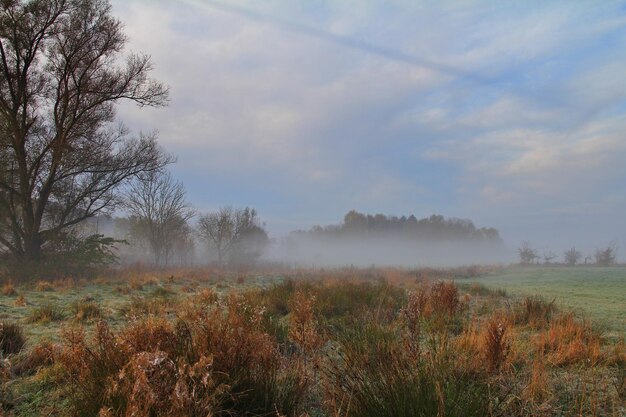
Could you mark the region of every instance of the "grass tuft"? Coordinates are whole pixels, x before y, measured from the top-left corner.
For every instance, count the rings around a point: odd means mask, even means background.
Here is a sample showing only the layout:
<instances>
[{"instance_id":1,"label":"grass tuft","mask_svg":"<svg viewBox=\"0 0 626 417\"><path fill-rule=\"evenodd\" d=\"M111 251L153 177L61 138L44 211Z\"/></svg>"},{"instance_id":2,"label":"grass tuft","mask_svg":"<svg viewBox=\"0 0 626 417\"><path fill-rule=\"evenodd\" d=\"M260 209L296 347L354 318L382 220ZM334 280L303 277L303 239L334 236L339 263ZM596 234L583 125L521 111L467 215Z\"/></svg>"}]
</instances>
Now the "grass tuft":
<instances>
[{"instance_id":1,"label":"grass tuft","mask_svg":"<svg viewBox=\"0 0 626 417\"><path fill-rule=\"evenodd\" d=\"M21 326L15 323L0 322L0 353L3 355L8 355L20 353L26 342Z\"/></svg>"}]
</instances>

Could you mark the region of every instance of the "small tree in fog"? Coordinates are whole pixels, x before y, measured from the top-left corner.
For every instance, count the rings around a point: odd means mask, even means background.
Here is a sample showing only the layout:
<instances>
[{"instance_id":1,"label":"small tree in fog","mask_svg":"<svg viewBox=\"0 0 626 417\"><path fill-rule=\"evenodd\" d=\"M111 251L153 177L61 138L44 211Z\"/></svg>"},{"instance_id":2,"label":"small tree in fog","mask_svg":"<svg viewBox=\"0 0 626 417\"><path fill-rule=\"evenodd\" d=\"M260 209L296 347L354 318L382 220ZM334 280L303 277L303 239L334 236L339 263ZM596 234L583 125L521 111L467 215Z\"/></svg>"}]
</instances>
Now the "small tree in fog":
<instances>
[{"instance_id":1,"label":"small tree in fog","mask_svg":"<svg viewBox=\"0 0 626 417\"><path fill-rule=\"evenodd\" d=\"M605 248L596 250L594 257L595 259L595 264L601 266L607 266L611 265L615 263L616 253L616 249L614 243Z\"/></svg>"},{"instance_id":2,"label":"small tree in fog","mask_svg":"<svg viewBox=\"0 0 626 417\"><path fill-rule=\"evenodd\" d=\"M259 236L261 231L267 238L265 231L260 226L256 210L248 208L242 209L234 209L231 207L224 207L216 211L201 216L198 225L198 234L211 248L215 249L218 258L218 262L221 266L228 255L230 256L236 253L241 257L246 251L251 249L251 242L260 242Z\"/></svg>"},{"instance_id":3,"label":"small tree in fog","mask_svg":"<svg viewBox=\"0 0 626 417\"><path fill-rule=\"evenodd\" d=\"M529 265L534 263L538 257L536 250L532 248L528 242L523 242L521 247L517 249L520 259L520 263L524 265Z\"/></svg>"},{"instance_id":4,"label":"small tree in fog","mask_svg":"<svg viewBox=\"0 0 626 417\"><path fill-rule=\"evenodd\" d=\"M579 251L574 247L572 247L564 253L564 259L566 264L572 266L577 264L582 257L582 253Z\"/></svg>"},{"instance_id":5,"label":"small tree in fog","mask_svg":"<svg viewBox=\"0 0 626 417\"><path fill-rule=\"evenodd\" d=\"M154 263L158 266L167 266L176 247L190 241L191 229L188 225L188 220L194 216L193 211L185 200L185 191L182 183L174 181L169 173L165 171L154 171L140 176L127 191L126 195L125 204L131 215L131 235L147 242L154 257Z\"/></svg>"},{"instance_id":6,"label":"small tree in fog","mask_svg":"<svg viewBox=\"0 0 626 417\"><path fill-rule=\"evenodd\" d=\"M549 249L545 251L542 257L544 261L544 264L548 265L552 263L552 260L556 258L556 254Z\"/></svg>"}]
</instances>

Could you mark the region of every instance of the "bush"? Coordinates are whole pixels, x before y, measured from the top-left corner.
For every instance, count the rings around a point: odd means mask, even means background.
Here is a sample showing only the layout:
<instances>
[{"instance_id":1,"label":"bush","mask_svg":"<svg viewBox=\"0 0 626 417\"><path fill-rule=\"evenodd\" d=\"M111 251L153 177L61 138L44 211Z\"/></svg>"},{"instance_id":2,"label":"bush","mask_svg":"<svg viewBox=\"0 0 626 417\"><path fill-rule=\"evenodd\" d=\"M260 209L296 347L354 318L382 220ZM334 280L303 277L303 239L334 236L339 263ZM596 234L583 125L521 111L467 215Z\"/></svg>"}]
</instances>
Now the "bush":
<instances>
[{"instance_id":1,"label":"bush","mask_svg":"<svg viewBox=\"0 0 626 417\"><path fill-rule=\"evenodd\" d=\"M18 324L5 322L0 322L0 353L7 355L19 353L25 345L25 339L21 328Z\"/></svg>"},{"instance_id":2,"label":"bush","mask_svg":"<svg viewBox=\"0 0 626 417\"><path fill-rule=\"evenodd\" d=\"M200 416L211 415L299 415L308 384L296 370L286 366L274 339L262 330L263 309L248 304L241 296L232 296L223 304L191 304L179 311L180 320L174 324L161 317L149 317L134 321L115 336L103 322L98 323L93 342L88 344L81 329L69 329L64 334L64 348L59 360L65 371L64 384L68 385L75 415L83 416L104 415L152 415L157 416L180 415Z\"/></svg>"}]
</instances>

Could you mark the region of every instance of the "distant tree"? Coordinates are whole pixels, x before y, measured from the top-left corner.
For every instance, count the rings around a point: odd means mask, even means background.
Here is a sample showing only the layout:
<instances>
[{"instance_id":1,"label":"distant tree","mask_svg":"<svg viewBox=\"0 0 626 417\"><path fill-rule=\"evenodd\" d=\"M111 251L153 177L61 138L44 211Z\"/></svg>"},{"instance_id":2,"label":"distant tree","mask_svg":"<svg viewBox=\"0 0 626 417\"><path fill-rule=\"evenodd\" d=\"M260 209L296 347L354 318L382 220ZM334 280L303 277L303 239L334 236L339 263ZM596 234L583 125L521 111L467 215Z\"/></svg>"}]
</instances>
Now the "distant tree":
<instances>
[{"instance_id":1,"label":"distant tree","mask_svg":"<svg viewBox=\"0 0 626 417\"><path fill-rule=\"evenodd\" d=\"M163 106L167 100L167 88L148 77L152 67L148 56L140 55L121 56L127 40L121 23L111 15L111 6L107 0L8 0L0 2L0 252L8 252L17 261L37 263L43 259L47 248L56 257L54 245L78 223L114 207L117 202L115 191L128 180L139 174L159 169L171 161L163 154L153 137L130 138L115 120L115 105L121 101L134 102L141 106ZM84 242L91 246L92 239Z\"/></svg>"},{"instance_id":2,"label":"distant tree","mask_svg":"<svg viewBox=\"0 0 626 417\"><path fill-rule=\"evenodd\" d=\"M520 259L520 263L523 265L529 265L535 263L538 257L536 250L531 247L529 242L523 242L520 248L518 248L518 252Z\"/></svg>"},{"instance_id":3,"label":"distant tree","mask_svg":"<svg viewBox=\"0 0 626 417\"><path fill-rule=\"evenodd\" d=\"M544 264L548 265L552 263L552 260L556 258L556 254L550 250L549 249L545 251L544 252L542 256L542 257L544 261Z\"/></svg>"},{"instance_id":4,"label":"distant tree","mask_svg":"<svg viewBox=\"0 0 626 417\"><path fill-rule=\"evenodd\" d=\"M594 256L595 260L595 264L601 266L607 266L611 265L615 263L616 255L616 249L615 244L611 244L606 247L607 248L599 249L596 251Z\"/></svg>"},{"instance_id":5,"label":"distant tree","mask_svg":"<svg viewBox=\"0 0 626 417\"><path fill-rule=\"evenodd\" d=\"M572 266L577 264L582 257L582 253L579 251L574 247L572 247L564 253L564 259L566 264Z\"/></svg>"},{"instance_id":6,"label":"distant tree","mask_svg":"<svg viewBox=\"0 0 626 417\"><path fill-rule=\"evenodd\" d=\"M185 199L185 191L182 183L174 181L169 173L165 171L154 171L140 176L126 192L125 205L130 214L131 226L131 234L147 242L154 257L154 263L158 266L168 266L175 248L183 242L187 242L191 233L191 229L188 225L188 220L192 218L194 213Z\"/></svg>"},{"instance_id":7,"label":"distant tree","mask_svg":"<svg viewBox=\"0 0 626 417\"><path fill-rule=\"evenodd\" d=\"M260 224L256 210L248 208L242 209L234 209L230 207L223 207L217 211L200 216L198 224L198 235L216 251L219 265L222 265L227 257L234 261L242 261L245 254L259 257L260 243L267 240L267 235Z\"/></svg>"}]
</instances>

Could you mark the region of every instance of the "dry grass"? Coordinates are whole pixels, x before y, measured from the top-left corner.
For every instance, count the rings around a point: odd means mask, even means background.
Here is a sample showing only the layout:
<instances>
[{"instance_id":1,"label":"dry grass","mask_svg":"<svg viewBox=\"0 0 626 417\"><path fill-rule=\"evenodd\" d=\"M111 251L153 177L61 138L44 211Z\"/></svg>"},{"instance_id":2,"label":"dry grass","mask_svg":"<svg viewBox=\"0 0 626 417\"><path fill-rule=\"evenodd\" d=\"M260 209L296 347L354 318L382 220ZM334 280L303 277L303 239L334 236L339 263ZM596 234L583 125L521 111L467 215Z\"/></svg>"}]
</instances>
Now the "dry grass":
<instances>
[{"instance_id":1,"label":"dry grass","mask_svg":"<svg viewBox=\"0 0 626 417\"><path fill-rule=\"evenodd\" d=\"M13 296L17 295L17 292L14 285L10 282L3 285L1 291L4 296Z\"/></svg>"},{"instance_id":2,"label":"dry grass","mask_svg":"<svg viewBox=\"0 0 626 417\"><path fill-rule=\"evenodd\" d=\"M93 321L99 319L103 316L103 312L101 308L95 301L88 299L82 299L72 304L72 309L73 315L75 320L82 322L87 321Z\"/></svg>"},{"instance_id":3,"label":"dry grass","mask_svg":"<svg viewBox=\"0 0 626 417\"><path fill-rule=\"evenodd\" d=\"M39 292L54 291L55 287L52 283L48 281L41 280L36 282L35 286L35 290Z\"/></svg>"},{"instance_id":4,"label":"dry grass","mask_svg":"<svg viewBox=\"0 0 626 417\"><path fill-rule=\"evenodd\" d=\"M16 306L22 307L27 305L27 302L25 297L22 293L22 295L20 295L16 298L15 303Z\"/></svg>"},{"instance_id":5,"label":"dry grass","mask_svg":"<svg viewBox=\"0 0 626 417\"><path fill-rule=\"evenodd\" d=\"M131 294L115 304L95 293L97 301L59 294L59 299L81 300L67 306L43 305L33 311L30 318L35 324L50 321L53 312L69 312L74 319L64 325L60 344L40 343L13 357L1 372L10 382L0 386L0 398L6 390L4 410L17 410L37 395L51 395L31 401L55 405L48 414L78 416L243 416L330 417L476 416L499 417L619 415L624 393L623 372L626 356L623 342L610 345L591 324L572 315L557 312L553 303L534 297L516 303L503 294L468 285L460 296L457 286L443 279L482 273L480 267L446 271L357 270L348 268L322 271L291 270L266 288L252 287L254 276L250 271L143 272L134 277L120 272L118 278L101 278L111 289L126 287ZM132 296L131 283L141 285L141 293ZM44 295L32 295L35 305ZM222 291L208 281L222 283Z\"/></svg>"},{"instance_id":6,"label":"dry grass","mask_svg":"<svg viewBox=\"0 0 626 417\"><path fill-rule=\"evenodd\" d=\"M554 365L559 366L563 366L578 363L584 363L595 366L603 357L601 346L601 337L588 322L578 320L571 314L562 314L552 321L548 329L536 336L537 349L541 352L546 355L548 361Z\"/></svg>"},{"instance_id":7,"label":"dry grass","mask_svg":"<svg viewBox=\"0 0 626 417\"><path fill-rule=\"evenodd\" d=\"M505 318L500 315L495 315L487 321L483 338L483 353L484 359L490 372L498 372L505 362L509 353L511 343L509 342L508 328L508 324Z\"/></svg>"},{"instance_id":8,"label":"dry grass","mask_svg":"<svg viewBox=\"0 0 626 417\"><path fill-rule=\"evenodd\" d=\"M0 322L0 354L5 355L9 355L19 353L25 345L26 341L21 327L17 323Z\"/></svg>"}]
</instances>

